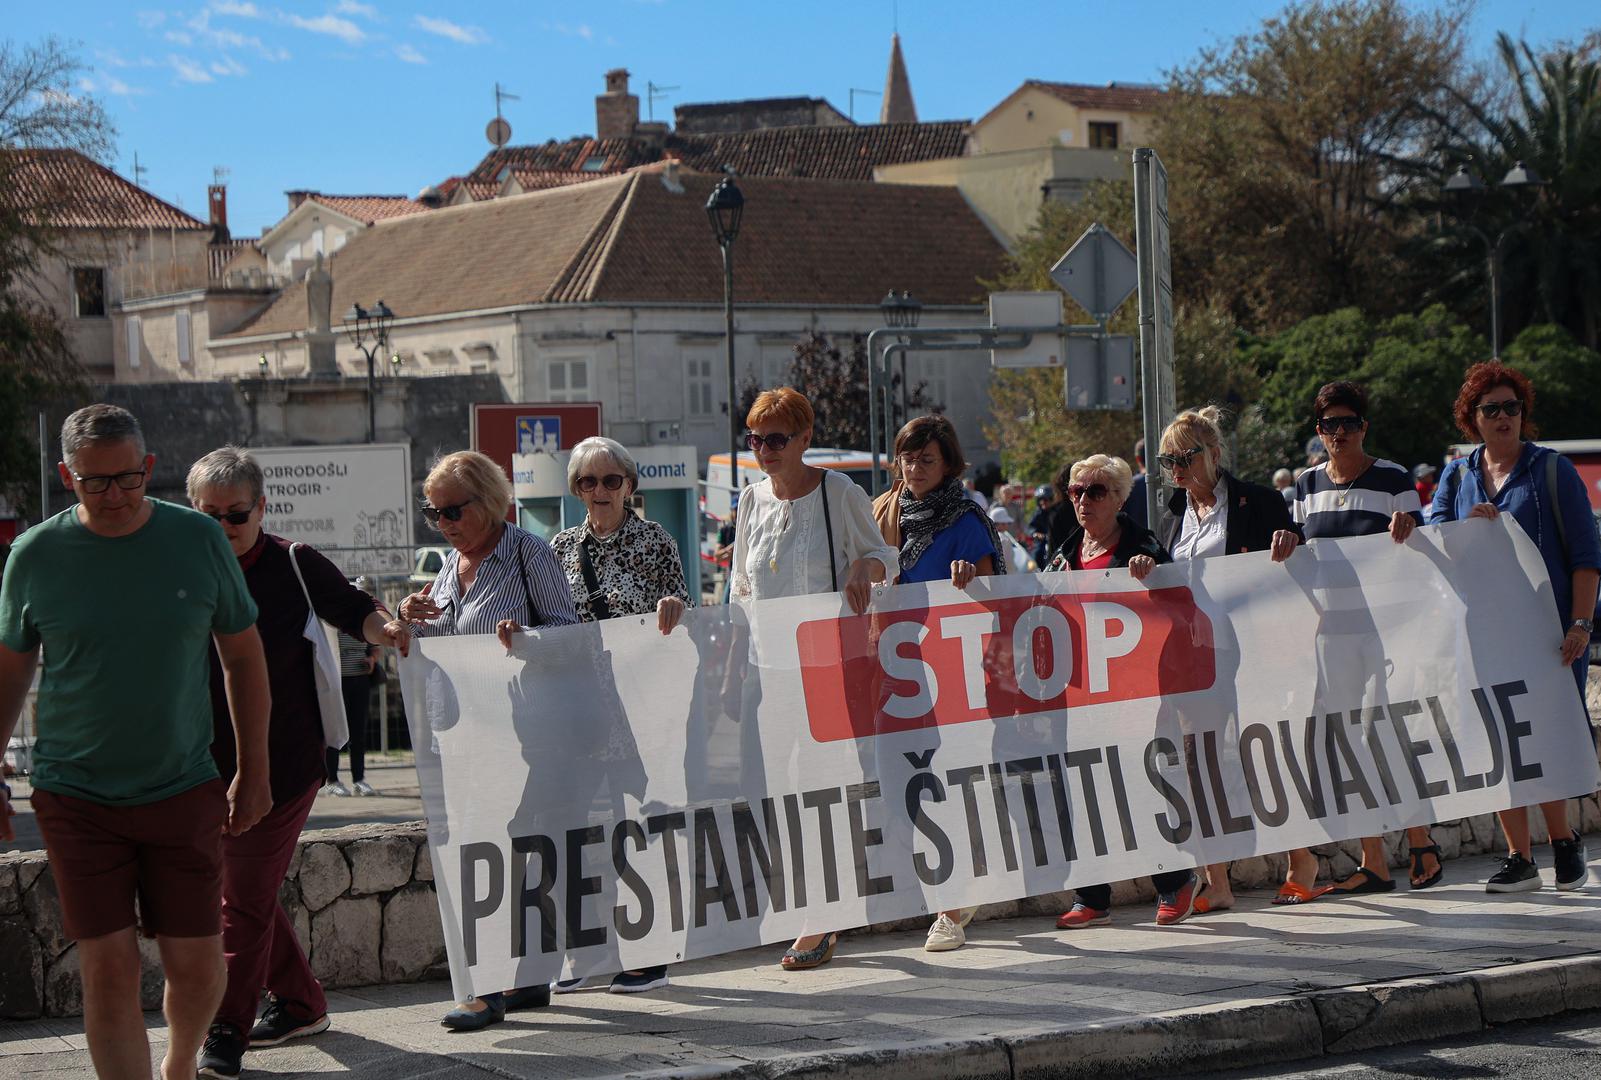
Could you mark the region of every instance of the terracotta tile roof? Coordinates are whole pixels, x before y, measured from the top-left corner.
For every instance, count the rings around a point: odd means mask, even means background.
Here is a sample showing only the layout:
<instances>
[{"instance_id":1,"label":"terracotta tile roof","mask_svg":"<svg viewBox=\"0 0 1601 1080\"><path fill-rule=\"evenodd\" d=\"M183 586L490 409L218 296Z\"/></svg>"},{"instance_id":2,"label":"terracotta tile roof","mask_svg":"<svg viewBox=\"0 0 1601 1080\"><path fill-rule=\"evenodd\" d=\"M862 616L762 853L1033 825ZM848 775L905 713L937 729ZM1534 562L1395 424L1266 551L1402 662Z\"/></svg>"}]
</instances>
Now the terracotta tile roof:
<instances>
[{"instance_id":1,"label":"terracotta tile roof","mask_svg":"<svg viewBox=\"0 0 1601 1080\"><path fill-rule=\"evenodd\" d=\"M591 172L575 172L551 169L532 169L510 166L512 177L525 192L588 182L599 179L608 174Z\"/></svg>"},{"instance_id":2,"label":"terracotta tile roof","mask_svg":"<svg viewBox=\"0 0 1601 1080\"><path fill-rule=\"evenodd\" d=\"M312 192L307 195L308 201L314 201L369 225L377 221L419 213L428 212L429 207L406 196L392 195L334 195Z\"/></svg>"},{"instance_id":3,"label":"terracotta tile roof","mask_svg":"<svg viewBox=\"0 0 1601 1080\"><path fill-rule=\"evenodd\" d=\"M671 157L702 171L717 172L726 164L744 176L784 176L829 179L870 180L876 166L959 156L965 153L970 124L966 120L923 123L805 126L709 134L669 134L660 150L639 139L575 139L532 146L498 148L486 156L468 175L471 180L497 179L507 166L521 169L580 171L587 161L598 166L589 172L613 173Z\"/></svg>"},{"instance_id":4,"label":"terracotta tile roof","mask_svg":"<svg viewBox=\"0 0 1601 1080\"><path fill-rule=\"evenodd\" d=\"M381 298L403 318L533 303L668 302L719 305L722 299L722 262L703 207L718 177L680 169L681 193L668 190L658 167L587 183L468 204L380 224L355 236L331 259L335 313ZM954 188L752 177L740 179L747 207L737 247L737 300L742 303L873 304L891 287L908 289L926 305L980 304L985 291L978 280L998 275L1005 252ZM289 287L262 315L228 337L294 331L306 325L304 282Z\"/></svg>"},{"instance_id":5,"label":"terracotta tile roof","mask_svg":"<svg viewBox=\"0 0 1601 1080\"><path fill-rule=\"evenodd\" d=\"M1028 80L1025 84L1045 91L1078 108L1139 111L1153 111L1166 97L1166 92L1159 87L1134 84L1117 84L1095 85L1052 82L1040 80Z\"/></svg>"},{"instance_id":6,"label":"terracotta tile roof","mask_svg":"<svg viewBox=\"0 0 1601 1080\"><path fill-rule=\"evenodd\" d=\"M77 151L66 149L0 149L0 198L35 224L64 228L151 228L211 231L211 226L162 200Z\"/></svg>"}]
</instances>

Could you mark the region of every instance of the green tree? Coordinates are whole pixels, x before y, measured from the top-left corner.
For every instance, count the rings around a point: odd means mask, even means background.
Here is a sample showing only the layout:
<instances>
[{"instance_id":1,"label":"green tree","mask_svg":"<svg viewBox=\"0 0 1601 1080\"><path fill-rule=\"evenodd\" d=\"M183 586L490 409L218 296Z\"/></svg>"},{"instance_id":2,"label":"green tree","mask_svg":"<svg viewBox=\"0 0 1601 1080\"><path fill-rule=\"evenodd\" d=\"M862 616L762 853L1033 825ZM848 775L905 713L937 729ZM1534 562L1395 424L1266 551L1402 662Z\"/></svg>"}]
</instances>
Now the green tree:
<instances>
[{"instance_id":1,"label":"green tree","mask_svg":"<svg viewBox=\"0 0 1601 1080\"><path fill-rule=\"evenodd\" d=\"M0 42L0 494L18 506L30 506L37 495L39 449L33 435L37 409L82 388L82 376L53 313L38 291L42 270L57 247L51 225L67 217L84 193L49 185L36 169L25 171L31 149L65 147L101 158L109 152L112 128L101 106L77 88L83 67L64 44L52 37L33 47Z\"/></svg>"},{"instance_id":2,"label":"green tree","mask_svg":"<svg viewBox=\"0 0 1601 1080\"><path fill-rule=\"evenodd\" d=\"M1408 194L1428 181L1406 165L1435 134L1440 117L1448 112L1447 86L1461 78L1464 7L1456 5L1424 12L1410 12L1400 0L1314 0L1293 4L1252 33L1204 50L1195 61L1172 73L1169 97L1158 115L1154 141L1169 169L1175 288L1194 304L1216 297L1245 328L1271 332L1347 305L1383 315L1408 310L1417 291L1416 270L1400 253L1416 221L1407 208Z\"/></svg>"},{"instance_id":3,"label":"green tree","mask_svg":"<svg viewBox=\"0 0 1601 1080\"><path fill-rule=\"evenodd\" d=\"M806 397L814 410L814 444L860 450L868 447L870 427L868 406L866 336L850 335L845 348L824 334L810 333L795 344L786 382ZM944 412L944 403L930 400L926 382L910 383L906 397L909 416ZM752 379L747 379L741 388L741 416L745 416L758 393L765 388ZM891 395L899 408L901 379L898 372L891 375Z\"/></svg>"},{"instance_id":4,"label":"green tree","mask_svg":"<svg viewBox=\"0 0 1601 1080\"><path fill-rule=\"evenodd\" d=\"M1564 327L1548 324L1536 324L1525 329L1503 352L1503 361L1522 371L1533 381L1536 392L1536 418L1542 439L1576 439L1601 437L1601 417L1598 413L1595 396L1601 385L1601 354L1578 343Z\"/></svg>"}]
</instances>

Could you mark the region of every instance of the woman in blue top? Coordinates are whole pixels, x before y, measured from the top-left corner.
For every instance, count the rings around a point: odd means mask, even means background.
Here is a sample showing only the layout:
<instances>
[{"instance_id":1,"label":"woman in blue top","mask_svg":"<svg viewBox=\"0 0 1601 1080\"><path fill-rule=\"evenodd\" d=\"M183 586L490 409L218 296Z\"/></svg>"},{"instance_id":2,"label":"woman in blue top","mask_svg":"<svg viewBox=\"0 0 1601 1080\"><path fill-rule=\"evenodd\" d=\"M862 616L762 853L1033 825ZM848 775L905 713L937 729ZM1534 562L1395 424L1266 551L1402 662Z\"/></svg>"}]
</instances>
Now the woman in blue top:
<instances>
[{"instance_id":1,"label":"woman in blue top","mask_svg":"<svg viewBox=\"0 0 1601 1080\"><path fill-rule=\"evenodd\" d=\"M995 526L978 503L970 499L960 480L966 464L953 424L943 416L929 415L912 419L898 433L894 448L894 466L901 479L875 502L875 514L886 541L899 547L900 571L896 584L949 580L958 588L965 588L975 577L1006 573L1006 562ZM925 949L932 952L955 950L965 943L964 929L977 908L940 912L928 933Z\"/></svg>"},{"instance_id":2,"label":"woman in blue top","mask_svg":"<svg viewBox=\"0 0 1601 1080\"><path fill-rule=\"evenodd\" d=\"M1493 361L1471 366L1455 404L1455 421L1464 435L1481 443L1466 458L1450 463L1438 484L1428 514L1429 524L1479 517L1493 520L1503 512L1511 514L1540 550L1551 580L1559 620L1565 632L1560 651L1561 662L1571 666L1583 700L1601 560L1601 550L1584 483L1571 461L1531 441L1537 434L1532 418L1535 395L1531 382L1521 372ZM1532 860L1527 808L1514 808L1498 814L1510 848L1507 859L1485 887L1488 892L1520 892L1540 889L1542 881ZM1565 799L1540 804L1552 839L1557 888L1564 890L1580 889L1587 880L1586 854L1580 836L1568 828Z\"/></svg>"}]
</instances>

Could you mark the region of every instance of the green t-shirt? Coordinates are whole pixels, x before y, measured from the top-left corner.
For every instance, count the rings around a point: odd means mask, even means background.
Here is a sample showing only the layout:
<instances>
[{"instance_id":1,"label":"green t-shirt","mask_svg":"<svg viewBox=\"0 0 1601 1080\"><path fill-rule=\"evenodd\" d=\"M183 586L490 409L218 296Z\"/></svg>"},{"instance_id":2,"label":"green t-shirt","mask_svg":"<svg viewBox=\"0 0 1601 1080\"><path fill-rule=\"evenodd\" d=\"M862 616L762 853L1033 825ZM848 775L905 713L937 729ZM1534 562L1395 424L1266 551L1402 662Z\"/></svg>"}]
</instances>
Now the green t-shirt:
<instances>
[{"instance_id":1,"label":"green t-shirt","mask_svg":"<svg viewBox=\"0 0 1601 1080\"><path fill-rule=\"evenodd\" d=\"M15 544L0 585L0 643L19 653L43 646L33 784L40 789L111 805L140 805L171 797L218 776L209 751L212 735L208 648L212 633L235 634L253 625L258 612L222 529L204 514L152 498L152 515L136 533L114 539L97 535L80 524L74 507L27 531Z\"/></svg>"}]
</instances>

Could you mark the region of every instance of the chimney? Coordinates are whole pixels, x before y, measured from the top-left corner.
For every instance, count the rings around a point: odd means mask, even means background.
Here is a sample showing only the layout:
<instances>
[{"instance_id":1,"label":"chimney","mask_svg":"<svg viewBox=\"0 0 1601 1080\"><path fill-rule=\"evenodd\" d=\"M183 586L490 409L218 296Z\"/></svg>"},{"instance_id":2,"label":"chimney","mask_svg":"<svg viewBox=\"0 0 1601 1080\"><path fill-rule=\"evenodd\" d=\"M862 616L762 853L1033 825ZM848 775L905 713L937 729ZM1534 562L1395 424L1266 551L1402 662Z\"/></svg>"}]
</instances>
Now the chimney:
<instances>
[{"instance_id":1,"label":"chimney","mask_svg":"<svg viewBox=\"0 0 1601 1080\"><path fill-rule=\"evenodd\" d=\"M596 97L596 138L602 139L631 137L639 121L638 110L639 102L637 96L628 92L629 71L618 67L605 73L606 92Z\"/></svg>"},{"instance_id":2,"label":"chimney","mask_svg":"<svg viewBox=\"0 0 1601 1080\"><path fill-rule=\"evenodd\" d=\"M285 193L288 200L288 210L291 212L304 202L313 192L306 190L290 190Z\"/></svg>"},{"instance_id":3,"label":"chimney","mask_svg":"<svg viewBox=\"0 0 1601 1080\"><path fill-rule=\"evenodd\" d=\"M227 219L226 185L215 183L208 186L209 222L213 229L212 243L224 243L231 239Z\"/></svg>"}]
</instances>

